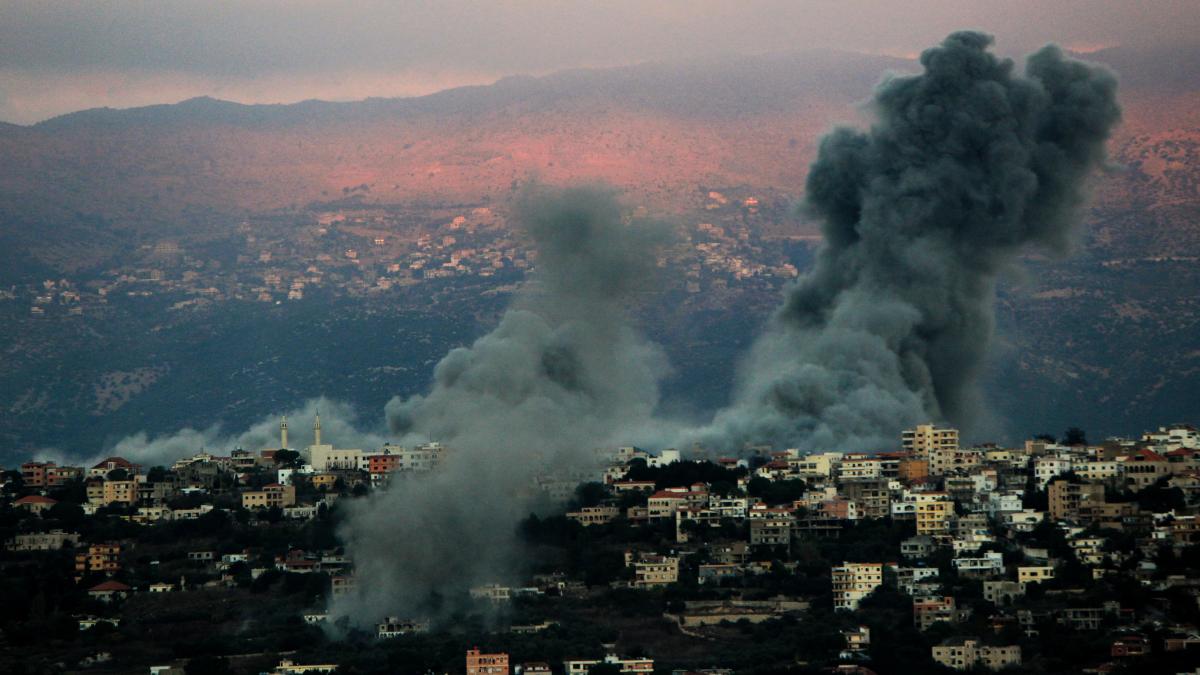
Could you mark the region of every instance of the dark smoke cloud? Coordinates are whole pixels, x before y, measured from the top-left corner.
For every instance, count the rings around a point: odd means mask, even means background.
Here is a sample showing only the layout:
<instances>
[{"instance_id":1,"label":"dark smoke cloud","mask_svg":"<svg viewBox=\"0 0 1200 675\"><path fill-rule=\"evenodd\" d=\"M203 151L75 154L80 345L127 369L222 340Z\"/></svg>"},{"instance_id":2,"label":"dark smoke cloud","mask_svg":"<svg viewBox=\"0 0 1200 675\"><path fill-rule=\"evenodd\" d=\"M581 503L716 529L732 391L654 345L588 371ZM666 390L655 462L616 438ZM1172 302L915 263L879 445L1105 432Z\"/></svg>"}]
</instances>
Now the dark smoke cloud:
<instances>
[{"instance_id":1,"label":"dark smoke cloud","mask_svg":"<svg viewBox=\"0 0 1200 675\"><path fill-rule=\"evenodd\" d=\"M807 181L807 207L823 220L825 242L813 270L795 286L750 355L741 375L734 406L718 414L712 426L695 436L709 445L767 442L830 449L877 449L894 445L898 430L927 418L970 426L980 405L977 382L993 330L995 279L1030 245L1059 254L1067 249L1083 198L1086 177L1105 162L1105 140L1120 117L1114 76L1097 67L1065 58L1058 48L1049 46L1029 57L1023 77L1014 75L1013 62L989 54L990 36L960 31L921 55L922 75L889 79L875 92L874 107L878 120L868 133L841 128L824 139Z\"/></svg>"},{"instance_id":2,"label":"dark smoke cloud","mask_svg":"<svg viewBox=\"0 0 1200 675\"><path fill-rule=\"evenodd\" d=\"M658 402L658 380L665 374L666 362L660 350L642 339L629 325L624 307L636 294L648 289L656 267L657 252L667 240L667 229L651 223L626 221L611 192L598 188L577 188L560 191L534 190L523 199L514 218L531 236L539 253L535 281L504 316L496 329L466 348L454 349L436 366L432 390L427 396L393 400L386 408L390 426L407 444L434 439L451 448L445 467L433 474L399 482L388 489L356 503L341 533L362 580L361 592L333 604L334 615L370 622L387 614L436 612L435 599L475 584L499 580L514 572L515 525L537 499L531 485L541 471L571 472L592 468L592 450L611 442L622 427L646 423Z\"/></svg>"}]
</instances>

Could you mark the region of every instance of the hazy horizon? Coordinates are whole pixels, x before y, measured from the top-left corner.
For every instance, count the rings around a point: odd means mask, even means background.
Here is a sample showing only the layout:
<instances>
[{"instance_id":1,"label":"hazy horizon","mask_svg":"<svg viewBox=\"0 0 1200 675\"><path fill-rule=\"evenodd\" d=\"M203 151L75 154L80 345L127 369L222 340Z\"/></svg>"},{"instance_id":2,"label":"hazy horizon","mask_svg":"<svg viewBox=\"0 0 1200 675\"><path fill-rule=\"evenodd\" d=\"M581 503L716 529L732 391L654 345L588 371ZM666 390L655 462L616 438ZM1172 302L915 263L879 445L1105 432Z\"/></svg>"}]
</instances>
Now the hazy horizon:
<instances>
[{"instance_id":1,"label":"hazy horizon","mask_svg":"<svg viewBox=\"0 0 1200 675\"><path fill-rule=\"evenodd\" d=\"M1016 56L1053 41L1077 53L1117 46L1196 45L1200 14L1187 2L1126 3L1113 0L1046 4L1024 0L1004 4L931 0L900 6L879 6L875 3L785 2L762 0L734 4L709 1L647 5L629 2L561 5L534 0L497 7L458 3L358 3L351 8L326 3L257 1L232 5L179 0L147 6L134 3L66 4L7 0L0 9L0 120L25 125L74 111L100 107L129 108L206 96L242 103L290 103L312 99L344 101L375 97L417 96L459 86L487 84L511 75L541 75L573 68L606 67L741 54L783 53L822 48L910 58L954 29L978 29L997 35L997 52Z\"/></svg>"}]
</instances>

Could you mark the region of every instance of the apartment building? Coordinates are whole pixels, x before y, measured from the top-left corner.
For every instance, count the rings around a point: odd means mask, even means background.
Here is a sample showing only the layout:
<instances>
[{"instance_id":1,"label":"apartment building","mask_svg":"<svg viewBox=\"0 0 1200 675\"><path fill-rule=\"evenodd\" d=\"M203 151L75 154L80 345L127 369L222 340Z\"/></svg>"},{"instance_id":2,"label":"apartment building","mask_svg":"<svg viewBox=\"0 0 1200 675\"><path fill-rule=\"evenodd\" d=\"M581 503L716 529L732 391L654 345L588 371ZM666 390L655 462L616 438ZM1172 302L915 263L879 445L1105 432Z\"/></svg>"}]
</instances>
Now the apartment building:
<instances>
[{"instance_id":1,"label":"apartment building","mask_svg":"<svg viewBox=\"0 0 1200 675\"><path fill-rule=\"evenodd\" d=\"M916 504L916 530L919 535L949 535L950 527L955 514L955 503L947 499L934 501L921 501Z\"/></svg>"},{"instance_id":2,"label":"apartment building","mask_svg":"<svg viewBox=\"0 0 1200 675\"><path fill-rule=\"evenodd\" d=\"M508 653L482 653L477 647L466 652L465 666L467 675L509 675L510 670Z\"/></svg>"},{"instance_id":3,"label":"apartment building","mask_svg":"<svg viewBox=\"0 0 1200 675\"><path fill-rule=\"evenodd\" d=\"M831 577L835 610L856 610L861 600L869 595L883 583L883 563L856 563L844 562L842 566L831 568Z\"/></svg>"},{"instance_id":4,"label":"apartment building","mask_svg":"<svg viewBox=\"0 0 1200 675\"><path fill-rule=\"evenodd\" d=\"M120 570L120 561L121 545L116 543L91 544L85 552L78 553L75 558L75 570L77 574L90 573L104 573L110 575L114 574Z\"/></svg>"},{"instance_id":5,"label":"apartment building","mask_svg":"<svg viewBox=\"0 0 1200 675\"><path fill-rule=\"evenodd\" d=\"M1018 645L992 646L981 644L978 640L955 638L942 645L932 647L932 658L944 666L959 670L969 670L979 667L989 670L997 670L1021 664L1021 651Z\"/></svg>"},{"instance_id":6,"label":"apartment building","mask_svg":"<svg viewBox=\"0 0 1200 675\"><path fill-rule=\"evenodd\" d=\"M656 555L644 555L631 563L634 568L634 577L633 586L639 588L651 588L669 585L678 581L679 557Z\"/></svg>"},{"instance_id":7,"label":"apartment building","mask_svg":"<svg viewBox=\"0 0 1200 675\"><path fill-rule=\"evenodd\" d=\"M1103 484L1086 483L1082 484L1070 482L1066 480L1060 480L1051 482L1048 488L1048 510L1051 520L1078 520L1080 506L1085 503L1089 505L1096 503L1103 503L1105 499L1105 490Z\"/></svg>"},{"instance_id":8,"label":"apartment building","mask_svg":"<svg viewBox=\"0 0 1200 675\"><path fill-rule=\"evenodd\" d=\"M956 450L959 446L959 433L957 429L926 424L902 432L901 439L903 450L922 457L928 457L934 450Z\"/></svg>"},{"instance_id":9,"label":"apartment building","mask_svg":"<svg viewBox=\"0 0 1200 675\"><path fill-rule=\"evenodd\" d=\"M242 507L250 510L275 507L282 508L294 506L296 502L296 491L295 486L275 483L263 486L260 490L247 491L242 493Z\"/></svg>"},{"instance_id":10,"label":"apartment building","mask_svg":"<svg viewBox=\"0 0 1200 675\"><path fill-rule=\"evenodd\" d=\"M1053 566L1045 565L1047 566L1022 566L1018 567L1018 583L1023 585L1032 582L1036 582L1043 583L1054 578L1055 575Z\"/></svg>"}]
</instances>

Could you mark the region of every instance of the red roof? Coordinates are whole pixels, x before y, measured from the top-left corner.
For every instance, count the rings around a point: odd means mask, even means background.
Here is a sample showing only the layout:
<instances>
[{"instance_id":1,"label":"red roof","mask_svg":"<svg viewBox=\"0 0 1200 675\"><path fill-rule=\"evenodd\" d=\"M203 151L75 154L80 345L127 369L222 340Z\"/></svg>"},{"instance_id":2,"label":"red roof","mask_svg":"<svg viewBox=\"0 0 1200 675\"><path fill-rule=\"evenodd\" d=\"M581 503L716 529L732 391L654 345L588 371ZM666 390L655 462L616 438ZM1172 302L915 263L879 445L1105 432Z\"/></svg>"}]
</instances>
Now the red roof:
<instances>
[{"instance_id":1,"label":"red roof","mask_svg":"<svg viewBox=\"0 0 1200 675\"><path fill-rule=\"evenodd\" d=\"M1146 448L1140 448L1130 453L1126 458L1138 461L1159 462L1163 462L1167 461L1165 457L1154 451Z\"/></svg>"},{"instance_id":2,"label":"red roof","mask_svg":"<svg viewBox=\"0 0 1200 675\"><path fill-rule=\"evenodd\" d=\"M127 460L121 457L110 457L93 466L92 468L105 468L112 463L113 466L124 467L133 467L134 465Z\"/></svg>"},{"instance_id":3,"label":"red roof","mask_svg":"<svg viewBox=\"0 0 1200 675\"><path fill-rule=\"evenodd\" d=\"M19 506L29 504L47 504L52 505L57 503L57 500L39 495L28 495L30 496L23 497L15 501L14 505Z\"/></svg>"},{"instance_id":4,"label":"red roof","mask_svg":"<svg viewBox=\"0 0 1200 675\"><path fill-rule=\"evenodd\" d=\"M131 587L120 582L110 580L101 583L89 589L89 592L105 592L128 591L132 590Z\"/></svg>"},{"instance_id":5,"label":"red roof","mask_svg":"<svg viewBox=\"0 0 1200 675\"><path fill-rule=\"evenodd\" d=\"M649 499L663 499L667 498L683 500L687 500L687 493L667 490L661 490L651 495Z\"/></svg>"}]
</instances>

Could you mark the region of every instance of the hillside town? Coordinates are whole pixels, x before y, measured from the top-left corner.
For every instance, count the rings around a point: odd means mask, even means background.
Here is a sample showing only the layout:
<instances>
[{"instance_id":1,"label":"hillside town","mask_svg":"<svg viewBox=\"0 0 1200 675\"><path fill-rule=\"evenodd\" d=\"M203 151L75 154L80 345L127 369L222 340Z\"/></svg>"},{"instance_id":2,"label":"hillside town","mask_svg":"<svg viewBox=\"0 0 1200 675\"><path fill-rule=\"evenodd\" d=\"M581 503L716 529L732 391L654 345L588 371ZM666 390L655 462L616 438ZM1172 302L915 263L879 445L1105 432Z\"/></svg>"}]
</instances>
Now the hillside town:
<instances>
[{"instance_id":1,"label":"hillside town","mask_svg":"<svg viewBox=\"0 0 1200 675\"><path fill-rule=\"evenodd\" d=\"M28 317L47 319L107 314L110 305L153 298L169 301L174 312L230 301L276 304L299 301L315 293L353 298L394 297L396 291L436 280L500 284L521 279L537 258L520 231L510 226L504 215L485 205L467 208L435 207L419 209L334 203L329 207L288 216L261 216L230 227L233 236L216 244L204 237L165 238L145 243L119 265L74 278L51 278L0 288L0 301L27 305ZM771 289L799 273L778 246L764 246L764 236L750 225L759 221L760 197L711 190L704 194L693 224L680 230L678 244L663 261L683 269L683 290L690 294L754 280ZM786 211L784 198L772 198L772 212Z\"/></svg>"},{"instance_id":2,"label":"hillside town","mask_svg":"<svg viewBox=\"0 0 1200 675\"><path fill-rule=\"evenodd\" d=\"M748 446L735 458L671 449L653 454L631 446L598 452L593 476L540 476L531 487L561 506L551 515L529 515L519 532L539 563L525 578L502 577L463 590L471 610L448 622L445 616L379 616L374 631L339 628L329 609L339 596L371 586L337 539L337 522L344 503L436 473L455 451L436 443L361 449L337 448L323 438L318 414L307 446L293 451L286 418L280 422L279 448L197 453L166 466L145 466L116 456L82 467L35 460L4 470L0 522L4 595L0 665L5 672L297 673L438 672L490 675L520 674L806 672L849 675L955 671L1200 673L1200 431L1189 425L1169 425L1134 438L1090 442L1080 429L1028 439L1021 447L963 446L957 430L930 424L904 431L893 450L874 453L818 452Z\"/></svg>"}]
</instances>

